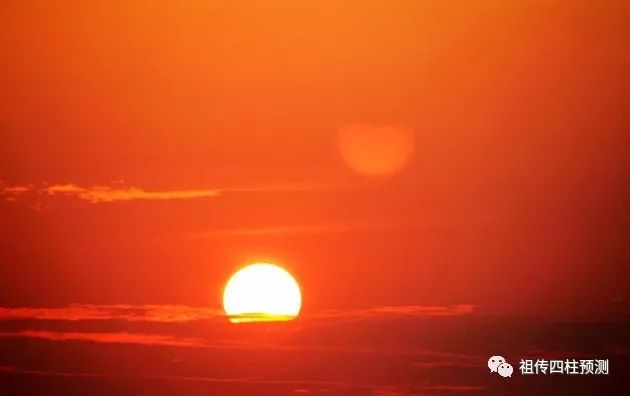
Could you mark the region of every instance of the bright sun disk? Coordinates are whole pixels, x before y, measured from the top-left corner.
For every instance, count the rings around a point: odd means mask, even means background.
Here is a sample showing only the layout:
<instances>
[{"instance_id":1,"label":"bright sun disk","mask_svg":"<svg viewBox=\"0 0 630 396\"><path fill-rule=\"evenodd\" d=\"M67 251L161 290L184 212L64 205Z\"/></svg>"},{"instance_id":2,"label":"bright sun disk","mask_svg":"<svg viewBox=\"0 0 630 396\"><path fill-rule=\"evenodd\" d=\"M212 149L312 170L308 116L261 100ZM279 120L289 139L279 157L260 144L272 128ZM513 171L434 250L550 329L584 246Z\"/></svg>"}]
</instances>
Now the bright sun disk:
<instances>
[{"instance_id":1,"label":"bright sun disk","mask_svg":"<svg viewBox=\"0 0 630 396\"><path fill-rule=\"evenodd\" d=\"M241 269L230 278L224 290L223 299L224 310L233 323L268 321L284 321L294 319L299 314L301 306L301 294L299 286L295 279L285 270L276 265L265 263L255 263Z\"/></svg>"}]
</instances>

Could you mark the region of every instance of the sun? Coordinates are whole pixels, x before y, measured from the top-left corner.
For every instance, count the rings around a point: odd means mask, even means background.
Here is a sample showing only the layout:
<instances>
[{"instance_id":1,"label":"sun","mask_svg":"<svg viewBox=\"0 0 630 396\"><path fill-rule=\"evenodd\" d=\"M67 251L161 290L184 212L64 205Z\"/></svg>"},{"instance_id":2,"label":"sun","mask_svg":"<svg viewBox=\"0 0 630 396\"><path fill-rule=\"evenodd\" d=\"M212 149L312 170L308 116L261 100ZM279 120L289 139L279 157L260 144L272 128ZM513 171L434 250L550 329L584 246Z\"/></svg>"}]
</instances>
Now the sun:
<instances>
[{"instance_id":1,"label":"sun","mask_svg":"<svg viewBox=\"0 0 630 396\"><path fill-rule=\"evenodd\" d=\"M225 287L223 295L223 306L232 323L279 321L291 320L298 316L302 301L300 289L298 284L291 274L277 265L265 263L255 263L242 268L231 277Z\"/></svg>"}]
</instances>

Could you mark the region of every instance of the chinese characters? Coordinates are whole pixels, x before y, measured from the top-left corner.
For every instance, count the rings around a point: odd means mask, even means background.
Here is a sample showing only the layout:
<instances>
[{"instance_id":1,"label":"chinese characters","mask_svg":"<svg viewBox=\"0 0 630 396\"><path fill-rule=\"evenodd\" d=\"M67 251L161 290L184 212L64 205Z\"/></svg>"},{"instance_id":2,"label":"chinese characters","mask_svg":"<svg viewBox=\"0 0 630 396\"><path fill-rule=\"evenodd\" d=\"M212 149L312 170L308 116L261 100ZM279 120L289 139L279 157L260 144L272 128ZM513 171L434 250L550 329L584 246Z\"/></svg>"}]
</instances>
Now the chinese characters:
<instances>
[{"instance_id":1,"label":"chinese characters","mask_svg":"<svg viewBox=\"0 0 630 396\"><path fill-rule=\"evenodd\" d=\"M519 369L522 375L609 375L609 359L589 359L585 360L567 359L563 360L529 359L521 359Z\"/></svg>"}]
</instances>

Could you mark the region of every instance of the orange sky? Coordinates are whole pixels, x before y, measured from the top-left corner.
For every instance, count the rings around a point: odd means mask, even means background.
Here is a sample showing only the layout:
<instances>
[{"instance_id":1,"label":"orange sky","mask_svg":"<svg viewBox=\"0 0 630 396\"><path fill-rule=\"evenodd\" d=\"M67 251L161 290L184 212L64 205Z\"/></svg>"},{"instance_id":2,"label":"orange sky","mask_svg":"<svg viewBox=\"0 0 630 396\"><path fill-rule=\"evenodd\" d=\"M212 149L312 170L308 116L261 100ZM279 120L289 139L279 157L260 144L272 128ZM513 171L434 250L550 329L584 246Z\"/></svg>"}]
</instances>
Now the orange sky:
<instances>
[{"instance_id":1,"label":"orange sky","mask_svg":"<svg viewBox=\"0 0 630 396\"><path fill-rule=\"evenodd\" d=\"M459 317L474 313L568 317L612 316L627 312L630 252L630 144L628 104L630 100L630 4L626 1L549 0L469 1L234 2L230 1L161 2L1 1L0 12L0 320L67 320L80 325L78 330L61 323L50 328L0 326L0 339L23 338L85 341L180 346L199 336L193 328L182 330L183 340L142 335L145 329L126 316L110 316L112 309L219 309L222 289L231 274L246 263L269 260L288 269L302 285L304 315L371 318L373 312L424 318L427 312ZM0 372L16 372L11 359L0 356ZM39 376L46 366L22 366L23 375ZM82 322L104 320L127 322L94 328ZM22 350L7 341L6 356L21 356ZM335 339L331 334L320 338L307 332L301 342ZM403 395L383 386L372 395ZM392 373L408 363L387 362ZM375 347L360 335L362 349ZM346 328L343 337L362 333ZM314 353L323 368L329 361Z\"/></svg>"},{"instance_id":2,"label":"orange sky","mask_svg":"<svg viewBox=\"0 0 630 396\"><path fill-rule=\"evenodd\" d=\"M0 179L4 188L29 185L30 193L17 194L0 205L5 227L0 275L10 286L0 290L0 300L13 304L54 304L72 302L192 303L215 306L222 283L234 269L250 260L273 259L295 271L306 291L305 309L408 303L476 303L503 310L598 305L626 296L628 217L628 136L625 110L629 97L628 7L621 2L473 2L451 5L428 2L351 3L331 5L272 3L264 6L196 3L155 7L133 2L117 5L4 2L1 15L0 107L2 126ZM402 126L414 132L415 150L400 172L374 177L356 174L337 151L336 133L349 125ZM93 187L113 194L131 189L155 195L110 202L89 199ZM85 192L61 191L61 185Z\"/></svg>"}]
</instances>

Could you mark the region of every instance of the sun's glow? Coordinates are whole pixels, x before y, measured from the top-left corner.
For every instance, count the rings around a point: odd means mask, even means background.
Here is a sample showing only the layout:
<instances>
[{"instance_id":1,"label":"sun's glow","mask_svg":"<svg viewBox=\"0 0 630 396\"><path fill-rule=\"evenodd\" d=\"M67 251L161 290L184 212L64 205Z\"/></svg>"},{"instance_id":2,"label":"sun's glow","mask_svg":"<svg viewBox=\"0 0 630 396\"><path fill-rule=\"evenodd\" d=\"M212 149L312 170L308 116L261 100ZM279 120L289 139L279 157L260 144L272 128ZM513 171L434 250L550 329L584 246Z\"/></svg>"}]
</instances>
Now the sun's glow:
<instances>
[{"instance_id":1,"label":"sun's glow","mask_svg":"<svg viewBox=\"0 0 630 396\"><path fill-rule=\"evenodd\" d=\"M299 286L295 279L285 270L273 264L261 263L255 263L242 268L231 277L224 290L223 299L224 310L233 323L271 321L284 321L294 319L300 312L302 299Z\"/></svg>"}]
</instances>

